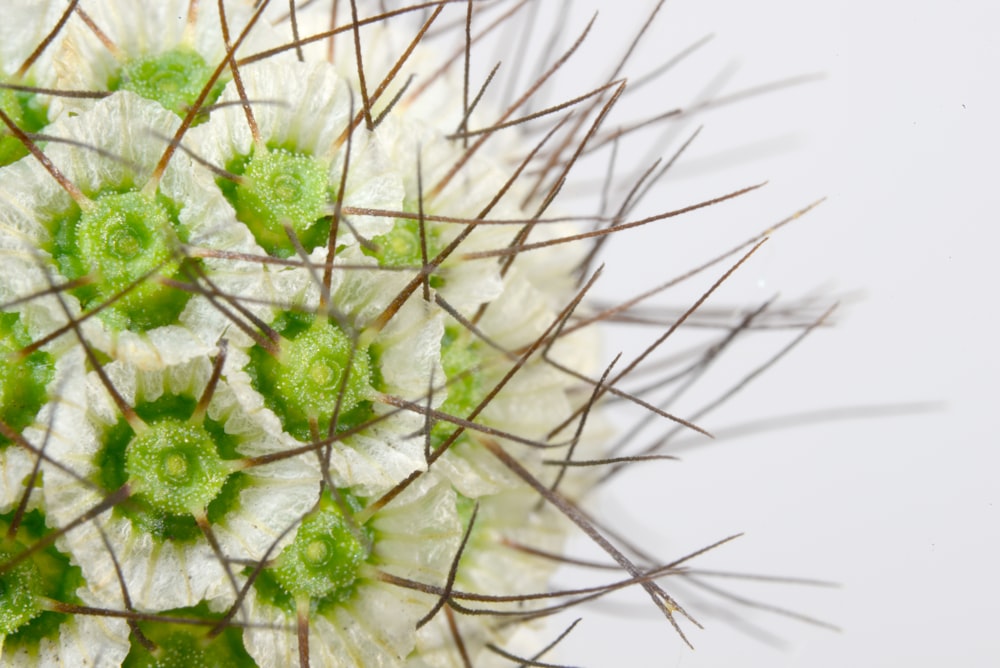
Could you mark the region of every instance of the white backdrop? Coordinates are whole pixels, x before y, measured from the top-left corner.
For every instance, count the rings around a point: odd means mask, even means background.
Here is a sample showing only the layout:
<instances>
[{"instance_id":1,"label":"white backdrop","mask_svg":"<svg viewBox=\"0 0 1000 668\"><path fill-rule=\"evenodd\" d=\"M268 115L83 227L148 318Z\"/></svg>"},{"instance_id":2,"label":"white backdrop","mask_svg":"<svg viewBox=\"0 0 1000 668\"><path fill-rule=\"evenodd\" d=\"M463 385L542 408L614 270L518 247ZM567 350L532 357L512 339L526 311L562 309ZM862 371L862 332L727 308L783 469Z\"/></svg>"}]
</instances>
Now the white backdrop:
<instances>
[{"instance_id":1,"label":"white backdrop","mask_svg":"<svg viewBox=\"0 0 1000 668\"><path fill-rule=\"evenodd\" d=\"M642 73L709 32L716 37L675 72L626 102L636 115L696 99L718 74L718 95L793 75L823 71L827 78L690 118L681 135L704 123L702 134L648 206L659 211L768 179L763 191L672 223L621 234L606 255L605 295L634 294L640 286L666 279L825 195L828 202L773 238L715 300L720 305L821 292L849 295L833 329L819 332L723 410L700 422L712 431L757 418L832 408L939 402L920 414L827 422L763 433L687 449L681 462L646 464L619 478L597 510L628 535L659 555L675 557L739 531L747 535L695 563L706 568L834 580L843 586L831 589L712 580L734 591L842 626L836 633L724 602L715 616L684 590L676 590L706 629L682 623L696 649L687 650L642 592L619 595L589 611L564 644L561 658L588 666L908 666L1000 666L997 479L1000 440L988 430L999 394L994 322L998 228L998 45L996 4L969 0L946 3L893 1L822 3L787 0L670 0L630 71ZM564 37L574 36L596 6L598 48L589 50L585 67L606 73L602 52L617 54L651 0L576 1ZM769 636L771 643L751 638L723 619L731 613ZM622 346L652 341L654 331L609 341L607 359ZM591 78L563 77L564 94L580 94ZM780 347L787 337L768 340L749 363ZM566 572L558 584L571 585L575 576Z\"/></svg>"}]
</instances>

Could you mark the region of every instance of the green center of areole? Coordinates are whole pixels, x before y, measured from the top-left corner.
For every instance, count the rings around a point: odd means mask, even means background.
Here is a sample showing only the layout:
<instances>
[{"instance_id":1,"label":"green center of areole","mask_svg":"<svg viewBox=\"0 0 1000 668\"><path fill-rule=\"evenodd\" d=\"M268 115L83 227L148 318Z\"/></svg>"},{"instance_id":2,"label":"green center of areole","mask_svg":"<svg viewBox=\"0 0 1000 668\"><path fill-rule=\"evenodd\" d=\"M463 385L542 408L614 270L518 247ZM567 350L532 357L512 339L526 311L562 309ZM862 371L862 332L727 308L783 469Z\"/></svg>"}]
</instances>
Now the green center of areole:
<instances>
[{"instance_id":1,"label":"green center of areole","mask_svg":"<svg viewBox=\"0 0 1000 668\"><path fill-rule=\"evenodd\" d=\"M227 165L227 170L240 177L238 183L219 178L218 184L223 193L236 210L237 219L246 224L261 247L270 255L284 258L293 256L297 252L286 227L290 229L306 252L327 244L332 222L326 212L333 195L329 182L328 167L323 161L309 155L280 148L266 148L235 159Z\"/></svg>"},{"instance_id":2,"label":"green center of areole","mask_svg":"<svg viewBox=\"0 0 1000 668\"><path fill-rule=\"evenodd\" d=\"M193 425L181 420L165 417L148 424L148 428L133 438L126 449L125 469L133 489L144 497L155 511L173 515L200 514L219 495L231 469L225 464L215 447L212 437L201 425Z\"/></svg>"},{"instance_id":3,"label":"green center of areole","mask_svg":"<svg viewBox=\"0 0 1000 668\"><path fill-rule=\"evenodd\" d=\"M38 550L0 575L0 637L4 636L4 651L12 653L24 647L30 656L37 656L41 639L57 639L60 626L69 615L45 609L48 601L80 605L81 601L75 593L84 583L80 568L71 564L69 558L57 550L53 544ZM14 538L6 537L14 512L0 515L0 559L0 564L6 563L51 532L39 510L32 510L23 515Z\"/></svg>"},{"instance_id":4,"label":"green center of areole","mask_svg":"<svg viewBox=\"0 0 1000 668\"><path fill-rule=\"evenodd\" d=\"M321 438L325 438L335 412L338 416L336 430L342 431L362 423L371 416L370 392L374 381L372 355L367 349L357 348L340 327L314 315L284 312L277 317L271 326L283 336L279 354L275 356L258 346L251 349L248 370L254 388L263 395L268 406L280 419L285 431L301 441L312 441L312 423L316 427Z\"/></svg>"},{"instance_id":5,"label":"green center of areole","mask_svg":"<svg viewBox=\"0 0 1000 668\"><path fill-rule=\"evenodd\" d=\"M164 197L150 198L136 191L103 191L93 198L93 205L85 211L76 211L54 222L51 253L62 274L71 280L87 276L91 281L70 291L85 309L111 300L110 305L101 311L101 319L114 329L140 331L175 323L190 297L190 293L164 284L158 278L182 279L187 261L178 261L174 256L176 245L185 236L176 215L176 206Z\"/></svg>"},{"instance_id":6,"label":"green center of areole","mask_svg":"<svg viewBox=\"0 0 1000 668\"><path fill-rule=\"evenodd\" d=\"M210 80L213 70L198 53L184 48L176 48L157 55L149 55L133 59L122 66L118 73L112 76L107 84L110 91L127 90L147 99L155 101L165 108L181 116L185 116ZM216 81L205 100L203 106L211 105L216 101L224 86L224 82Z\"/></svg>"},{"instance_id":7,"label":"green center of areole","mask_svg":"<svg viewBox=\"0 0 1000 668\"><path fill-rule=\"evenodd\" d=\"M151 651L141 644L133 634L131 638L131 649L122 664L122 668L253 668L257 665L244 647L241 628L234 626L226 627L220 634L210 635L214 622L220 621L222 614L210 612L205 602L194 607L165 611L158 614L164 617L184 620L192 623L137 622L140 630L156 647Z\"/></svg>"},{"instance_id":8,"label":"green center of areole","mask_svg":"<svg viewBox=\"0 0 1000 668\"><path fill-rule=\"evenodd\" d=\"M22 359L16 353L32 342L17 313L0 313L0 419L12 430L19 433L33 421L39 410L47 400L47 387L54 377L54 360L48 352L36 351ZM11 443L0 433L0 451Z\"/></svg>"},{"instance_id":9,"label":"green center of areole","mask_svg":"<svg viewBox=\"0 0 1000 668\"><path fill-rule=\"evenodd\" d=\"M110 492L127 482L134 493L127 503L117 506L114 511L128 518L141 529L162 540L190 541L202 536L195 517L206 513L210 523L216 524L237 507L240 492L249 481L243 473L233 471L232 461L241 457L237 450L238 438L225 433L223 425L206 417L196 424L190 421L197 401L188 396L166 395L153 402L140 403L134 410L147 426L138 435L123 418L108 431L96 460L99 483Z\"/></svg>"},{"instance_id":10,"label":"green center of areole","mask_svg":"<svg viewBox=\"0 0 1000 668\"><path fill-rule=\"evenodd\" d=\"M358 580L360 568L370 558L370 546L375 536L369 528L351 525L337 501L328 493L324 493L317 509L303 520L291 544L285 547L271 566L265 569L254 583L264 601L294 614L298 600L308 599L312 610L322 612L350 597ZM357 512L361 507L359 500L348 494L340 493L349 512Z\"/></svg>"}]
</instances>

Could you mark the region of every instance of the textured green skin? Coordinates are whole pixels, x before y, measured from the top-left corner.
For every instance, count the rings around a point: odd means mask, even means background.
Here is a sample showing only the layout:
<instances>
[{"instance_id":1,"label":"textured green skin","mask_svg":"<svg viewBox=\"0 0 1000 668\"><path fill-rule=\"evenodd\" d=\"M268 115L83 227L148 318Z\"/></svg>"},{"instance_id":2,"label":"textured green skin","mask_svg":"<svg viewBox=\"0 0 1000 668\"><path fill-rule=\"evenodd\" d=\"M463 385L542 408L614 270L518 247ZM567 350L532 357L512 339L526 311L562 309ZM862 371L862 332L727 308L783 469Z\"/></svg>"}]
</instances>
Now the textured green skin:
<instances>
[{"instance_id":1,"label":"textured green skin","mask_svg":"<svg viewBox=\"0 0 1000 668\"><path fill-rule=\"evenodd\" d=\"M212 625L200 625L139 622L138 626L144 635L158 647L154 652L150 652L132 635L132 649L121 666L126 668L249 668L257 665L245 650L242 640L242 630L237 627L230 626L216 636L208 638ZM164 612L161 616L192 620L218 621L221 615L210 612L204 603L194 607Z\"/></svg>"},{"instance_id":2,"label":"textured green skin","mask_svg":"<svg viewBox=\"0 0 1000 668\"><path fill-rule=\"evenodd\" d=\"M197 99L210 78L213 71L198 53L182 49L174 49L157 55L134 59L126 64L108 82L108 90L127 90L148 99L157 101L164 107L183 117ZM222 91L223 82L216 82L202 106L213 104Z\"/></svg>"},{"instance_id":3,"label":"textured green skin","mask_svg":"<svg viewBox=\"0 0 1000 668\"><path fill-rule=\"evenodd\" d=\"M145 431L132 439L127 448L125 468L134 487L156 510L169 514L200 513L219 495L230 471L216 449L212 437L203 427L173 418L163 418L149 425Z\"/></svg>"},{"instance_id":4,"label":"textured green skin","mask_svg":"<svg viewBox=\"0 0 1000 668\"><path fill-rule=\"evenodd\" d=\"M318 510L304 520L297 532L294 541L282 551L271 570L275 581L287 592L296 598L322 599L337 596L352 585L358 577L358 569L368 556L368 550L351 529L340 507L327 495Z\"/></svg>"},{"instance_id":5,"label":"textured green skin","mask_svg":"<svg viewBox=\"0 0 1000 668\"><path fill-rule=\"evenodd\" d=\"M351 340L338 326L323 319L308 315L285 313L277 318L273 326L284 337L277 357L257 346L250 351L251 361L247 368L254 386L264 397L267 404L278 416L285 430L299 440L312 441L310 421L315 421L323 436L339 405L337 429L347 429L370 416L370 404L367 400L373 383L372 360L368 350L352 350ZM350 365L350 371L344 391L340 393L344 372Z\"/></svg>"},{"instance_id":6,"label":"textured green skin","mask_svg":"<svg viewBox=\"0 0 1000 668\"><path fill-rule=\"evenodd\" d=\"M328 493L323 494L318 508L305 518L296 533L295 539L281 553L272 566L263 570L254 585L262 600L291 614L297 613L299 601L308 601L310 611L321 613L350 598L359 577L359 568L372 557L368 546L375 540L374 532L366 527L352 527L345 518L340 504ZM355 512L362 506L357 499L341 491L340 497L348 511Z\"/></svg>"},{"instance_id":7,"label":"textured green skin","mask_svg":"<svg viewBox=\"0 0 1000 668\"><path fill-rule=\"evenodd\" d=\"M168 499L167 504L161 504L142 491L144 481L155 476L139 471L130 474L128 465L129 451L136 434L124 419L108 430L103 439L104 445L94 461L99 470L99 483L110 492L138 478L139 493L114 509L114 513L125 517L158 540L189 541L203 538L189 507L184 506L172 507ZM167 395L154 402L140 403L135 408L136 413L149 425L170 425L187 421L195 408L195 398ZM228 474L222 483L211 487L212 494L207 504L207 515L210 523L217 523L239 503L239 492L247 482L245 474L237 472ZM223 462L238 459L237 439L224 433L223 426L207 417L197 427L209 437L219 459L218 465L226 467Z\"/></svg>"},{"instance_id":8,"label":"textured green skin","mask_svg":"<svg viewBox=\"0 0 1000 668\"><path fill-rule=\"evenodd\" d=\"M322 162L310 156L281 148L268 148L231 162L226 169L241 178L237 184L220 178L219 186L236 211L238 220L246 224L262 248L271 255L279 257L292 257L297 251L284 227L289 226L306 252L327 244L330 231L330 220L325 214L326 207L334 197L328 186L328 170Z\"/></svg>"},{"instance_id":9,"label":"textured green skin","mask_svg":"<svg viewBox=\"0 0 1000 668\"><path fill-rule=\"evenodd\" d=\"M424 252L422 248L420 222L411 218L397 220L391 230L385 234L372 238L373 249L363 248L363 252L378 259L380 265L386 267L421 267L424 263ZM423 233L423 241L428 259L435 257L443 249L434 226L425 225ZM437 289L445 283L441 275L431 274L428 280L431 287ZM414 207L404 202L404 210L409 212L418 210Z\"/></svg>"},{"instance_id":10,"label":"textured green skin","mask_svg":"<svg viewBox=\"0 0 1000 668\"><path fill-rule=\"evenodd\" d=\"M79 568L70 564L69 559L51 545L34 553L10 570L0 575L0 634L7 634L4 644L6 649L26 648L30 654L36 653L40 639L57 637L60 625L68 618L66 614L43 610L40 598L71 604L81 604L75 593L84 582ZM0 538L0 563L6 562L10 557L20 553L50 533L43 515L38 511L28 511L18 526L18 539ZM14 516L13 512L0 515L0 532L5 535Z\"/></svg>"},{"instance_id":11,"label":"textured green skin","mask_svg":"<svg viewBox=\"0 0 1000 668\"><path fill-rule=\"evenodd\" d=\"M0 313L0 419L12 430L18 432L31 423L41 407L48 399L46 388L54 376L54 365L51 355L43 351L36 351L22 360L15 355L32 341L16 313ZM8 446L11 441L0 433L0 449Z\"/></svg>"},{"instance_id":12,"label":"textured green skin","mask_svg":"<svg viewBox=\"0 0 1000 668\"><path fill-rule=\"evenodd\" d=\"M189 299L190 293L176 289L149 278L153 274L181 280L186 272L184 264L173 258L175 244L184 237L173 203L162 197L152 200L135 191L119 192L111 190L95 194L92 208L84 212L75 209L53 223L53 243L50 251L61 273L69 280L91 277L92 283L71 290L85 308L114 300L99 316L113 329L143 331L175 322Z\"/></svg>"}]
</instances>

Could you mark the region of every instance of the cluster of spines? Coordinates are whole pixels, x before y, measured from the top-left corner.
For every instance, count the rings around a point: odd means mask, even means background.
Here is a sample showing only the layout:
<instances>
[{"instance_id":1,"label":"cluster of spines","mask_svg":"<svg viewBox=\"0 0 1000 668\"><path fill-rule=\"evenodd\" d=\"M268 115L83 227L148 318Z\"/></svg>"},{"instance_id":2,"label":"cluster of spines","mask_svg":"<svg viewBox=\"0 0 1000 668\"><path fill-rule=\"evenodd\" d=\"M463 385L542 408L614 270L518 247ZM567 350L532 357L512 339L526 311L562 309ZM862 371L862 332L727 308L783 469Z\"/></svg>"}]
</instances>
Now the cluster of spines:
<instances>
[{"instance_id":1,"label":"cluster of spines","mask_svg":"<svg viewBox=\"0 0 1000 668\"><path fill-rule=\"evenodd\" d=\"M324 462L349 437L387 417L371 405L422 416L427 471L454 446L473 444L509 474L537 505L522 511L561 513L591 536L629 576L627 584L643 587L671 622L684 611L649 575L680 574L681 559L659 569L616 545L572 501L599 477L587 472L571 493L558 491L567 473L580 465L610 467L602 480L627 463L657 456L654 448L644 455L573 461L572 457L592 407L607 394L639 402L618 385L740 265L742 258L630 366L599 378L557 360L550 348L575 330L625 314L642 299L581 315L580 304L596 278L584 253L578 265L580 287L555 309L555 319L515 348L502 345L481 329L486 303L464 317L442 297L448 262L488 262L505 275L519 253L606 237L630 226L631 195L611 223L591 216L595 230L569 234L543 217L584 149L592 150L604 119L625 87L614 80L569 105L580 108L558 148L545 147L550 133L513 168L480 215L442 222L424 212L423 195L397 212L355 212L398 219L387 231L368 240L351 229L370 264L362 271L417 271L367 324L369 331L356 331L330 300L332 257L319 266L308 260L316 249L338 251L338 230L350 229L352 215L343 212L342 188L326 179L327 166L292 147L258 143L254 152L215 166L215 184L268 257L233 253L233 261L306 268L319 292L320 311L275 302L273 318L262 319L251 295L238 298L215 286L172 201L155 187L191 127L205 123L222 88L211 63L188 51L176 50L161 57L137 59L106 83L108 88L150 97L183 119L148 180L88 192L42 159L46 142L35 95L9 91L0 104L9 131L0 147L7 162L37 159L75 202L48 221L51 287L11 299L3 308L3 445L26 451L38 464L6 521L2 572L7 646L16 648L30 623L51 635L53 614L126 619L131 635L126 665L162 665L191 660L192 651L237 665L251 661L238 635L249 587L297 620L299 661L308 664L311 615L349 598L360 575L438 600L429 610L447 618L446 653L469 664L460 618L472 601L496 614L495 630L506 628L507 604L553 597L562 603L519 613L527 620L585 601L591 594L524 592L499 596L461 590L463 564L478 541L544 564L559 562L558 545L518 545L500 532L477 527L477 501L459 494L455 503L462 530L448 527L451 568L439 584L410 580L378 569L377 532L370 520L427 474L421 469L372 499L339 489ZM80 324L94 315L111 331L147 332L176 322L192 295L205 296L250 343L244 373L288 434L305 444L301 451L243 454L212 403L218 387L226 388L224 338L201 383L148 400L126 397L105 368L115 365L114 352L89 341ZM91 523L104 512L118 513L164 541L207 538L235 592L236 603L223 610L202 603L170 610L137 610L112 549L106 555L119 579L122 609L106 612L77 598L78 570L60 548L77 525ZM80 482L100 489L101 503L66 524L54 524L37 508L46 434L42 405L61 396L50 348L62 355L68 347L84 351L87 366L117 409L119 419L98 428L95 479ZM282 549L242 564L222 553L213 529L247 483L244 471L301 455L318 455L315 505L287 530ZM443 378L431 378L423 398L384 397L371 332L390 323L414 294L440 309L449 318L441 339ZM528 438L476 420L529 362L571 378L573 410L551 433ZM517 230L504 246L461 246L470 234L491 224L488 213L530 166L538 165L532 186L518 189L534 207L519 221L502 221ZM457 142L465 151L453 170L426 191L445 190L485 139L501 133L533 90L503 113L494 126L470 133L468 78ZM66 311L62 331L29 334L20 316L53 295ZM348 136L360 126L371 128L405 95L405 91L375 114L360 55L355 66L362 92ZM734 337L753 328L764 309L729 327L720 344L701 353L690 369L709 363ZM382 22L423 7L405 7L360 21L353 1L351 19L332 32L360 41L359 24ZM539 454L562 445L541 467L513 456L503 442ZM417 44L447 3L427 3L434 9L412 43ZM332 35L321 33L274 49L289 52ZM759 246L764 234L704 266ZM566 63L576 45L537 81L540 86ZM239 90L250 123L257 103ZM239 81L239 62L234 56L224 77ZM63 17L86 17L85 10L72 2ZM692 426L657 407L643 404L654 414ZM77 299L80 313L66 309L64 294ZM689 208L714 204L741 194L745 189ZM398 73L394 67L376 90L383 91ZM599 589L601 595L626 585L618 583ZM59 563L63 578L47 577ZM299 31L293 4L289 24ZM558 113L558 105L531 118ZM471 26L472 2L463 26Z\"/></svg>"}]
</instances>

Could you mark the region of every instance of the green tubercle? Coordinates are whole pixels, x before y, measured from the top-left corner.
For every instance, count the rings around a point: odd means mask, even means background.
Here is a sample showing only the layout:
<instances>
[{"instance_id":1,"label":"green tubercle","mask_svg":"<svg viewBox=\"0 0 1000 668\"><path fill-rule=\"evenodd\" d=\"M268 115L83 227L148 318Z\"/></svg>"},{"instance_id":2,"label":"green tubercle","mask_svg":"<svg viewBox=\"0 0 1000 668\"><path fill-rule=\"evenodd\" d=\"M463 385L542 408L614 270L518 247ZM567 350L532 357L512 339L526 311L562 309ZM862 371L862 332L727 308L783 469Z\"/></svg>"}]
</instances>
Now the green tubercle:
<instances>
[{"instance_id":1,"label":"green tubercle","mask_svg":"<svg viewBox=\"0 0 1000 668\"><path fill-rule=\"evenodd\" d=\"M340 327L326 319L306 314L283 313L272 326L284 336L277 357L257 346L250 351L251 361L247 368L255 387L264 397L267 404L278 416L287 432L304 442L312 439L310 422L315 422L320 434L325 436L335 411L338 411L337 429L342 430L362 422L370 415L370 397L373 379L371 356L365 347L356 347Z\"/></svg>"},{"instance_id":2,"label":"green tubercle","mask_svg":"<svg viewBox=\"0 0 1000 668\"><path fill-rule=\"evenodd\" d=\"M422 241L419 220L407 218L396 220L392 229L388 232L371 239L374 249L362 248L365 254L376 258L382 267L423 267L424 259L422 244L426 245L427 259L432 259L443 249L436 226L425 222ZM444 283L442 276L433 273L429 279L430 286L436 289L441 287ZM410 211L410 207L404 204L404 210Z\"/></svg>"},{"instance_id":3,"label":"green tubercle","mask_svg":"<svg viewBox=\"0 0 1000 668\"><path fill-rule=\"evenodd\" d=\"M206 513L211 524L217 523L238 506L240 490L248 483L245 474L234 471L233 461L241 458L236 449L237 437L226 434L222 425L205 416L198 422L191 420L196 404L195 399L186 396L166 395L155 401L139 403L134 410L147 426L138 434L123 418L105 434L102 447L97 456L98 482L110 492L127 482L135 493L127 502L115 508L114 512L128 518L143 531L160 540L191 541L203 536L194 518Z\"/></svg>"},{"instance_id":4,"label":"green tubercle","mask_svg":"<svg viewBox=\"0 0 1000 668\"><path fill-rule=\"evenodd\" d=\"M151 198L137 191L103 191L93 198L92 206L56 221L52 254L62 274L69 279L90 277L90 283L72 290L85 308L111 299L128 289L100 314L102 318L112 328L142 331L176 322L191 294L163 284L154 277L180 278L183 264L173 257L181 229L172 202L163 198Z\"/></svg>"},{"instance_id":5,"label":"green tubercle","mask_svg":"<svg viewBox=\"0 0 1000 668\"><path fill-rule=\"evenodd\" d=\"M18 313L0 313L0 419L11 429L19 433L33 421L39 410L48 398L46 389L54 376L54 360L48 352L36 351L24 358L19 358L18 352L31 343L31 339ZM0 450L11 442L0 433Z\"/></svg>"},{"instance_id":6,"label":"green tubercle","mask_svg":"<svg viewBox=\"0 0 1000 668\"><path fill-rule=\"evenodd\" d=\"M231 469L223 460L216 449L211 436L202 426L171 418L165 418L151 424L131 441L127 448L125 468L133 488L147 500L155 510L168 514L181 515L187 513L198 516L219 495Z\"/></svg>"},{"instance_id":7,"label":"green tubercle","mask_svg":"<svg viewBox=\"0 0 1000 668\"><path fill-rule=\"evenodd\" d=\"M109 80L108 87L111 91L126 90L159 103L165 108L183 117L195 102L211 78L212 69L197 52L178 47L160 54L144 56L130 60ZM213 104L221 92L224 82L216 81L202 106Z\"/></svg>"},{"instance_id":8,"label":"green tubercle","mask_svg":"<svg viewBox=\"0 0 1000 668\"><path fill-rule=\"evenodd\" d=\"M297 531L293 542L284 548L274 563L262 573L256 584L259 593L268 602L289 612L296 610L296 601L308 599L315 610L341 602L350 597L362 566L370 556L371 531L363 527L355 526L346 518L340 505L329 493L324 493L317 509L304 519ZM357 499L341 492L341 497L350 513L357 512L361 506Z\"/></svg>"},{"instance_id":9,"label":"green tubercle","mask_svg":"<svg viewBox=\"0 0 1000 668\"><path fill-rule=\"evenodd\" d=\"M332 197L328 176L328 167L320 160L312 156L279 148L254 151L248 158L238 159L227 165L227 169L241 178L235 183L220 179L219 186L236 211L237 219L246 224L262 248L272 256L289 257L295 254L295 248L285 228L290 227L306 252L327 244L330 230L330 219L325 212Z\"/></svg>"},{"instance_id":10,"label":"green tubercle","mask_svg":"<svg viewBox=\"0 0 1000 668\"><path fill-rule=\"evenodd\" d=\"M137 622L144 636L154 644L155 648L151 650L142 645L133 633L130 651L121 665L125 668L252 668L257 665L243 646L241 628L228 626L220 634L212 635L213 623L221 620L221 615L210 611L204 602L195 607L165 611L157 614L174 619L182 619L193 623Z\"/></svg>"},{"instance_id":11,"label":"green tubercle","mask_svg":"<svg viewBox=\"0 0 1000 668\"><path fill-rule=\"evenodd\" d=\"M420 227L419 221L411 219L398 219L391 230L385 234L374 237L371 241L377 250L363 249L367 254L372 255L379 260L380 265L394 267L403 266L420 267L423 262ZM424 235L429 259L434 256L437 244L433 234L425 223Z\"/></svg>"},{"instance_id":12,"label":"green tubercle","mask_svg":"<svg viewBox=\"0 0 1000 668\"><path fill-rule=\"evenodd\" d=\"M0 90L0 108L15 125L26 133L36 132L47 125L47 110L34 93L22 92L4 88ZM28 151L22 142L10 132L6 125L0 125L0 166L8 165L27 155Z\"/></svg>"},{"instance_id":13,"label":"green tubercle","mask_svg":"<svg viewBox=\"0 0 1000 668\"><path fill-rule=\"evenodd\" d=\"M41 639L57 639L60 625L68 619L69 615L45 609L53 602L68 604L81 604L76 592L84 583L80 569L70 563L69 558L57 550L52 544L45 548L36 551L0 575L0 636L6 636L2 643L5 649L27 648L29 655L36 655ZM4 564L29 548L51 532L42 513L34 509L23 516L14 537L7 536L14 513L0 514L0 564Z\"/></svg>"}]
</instances>

